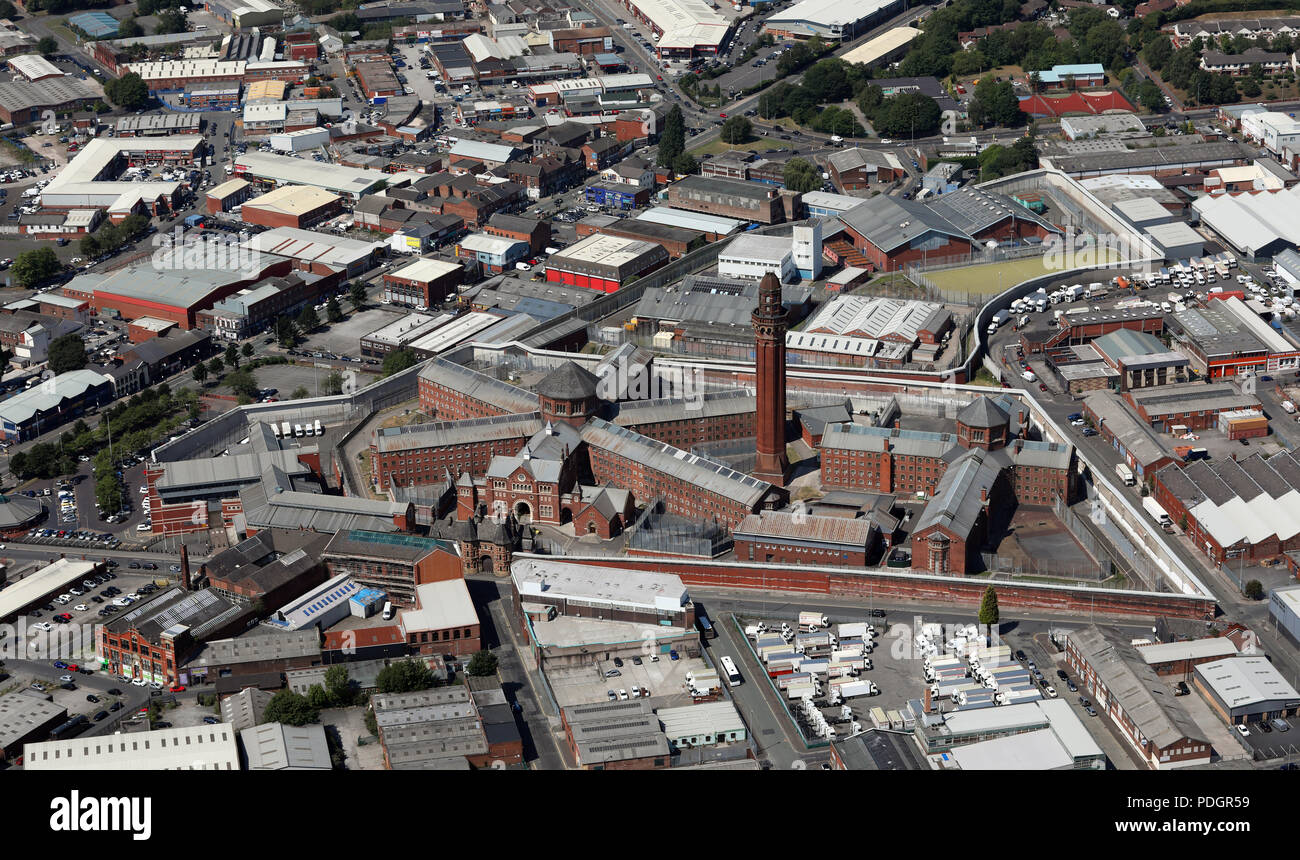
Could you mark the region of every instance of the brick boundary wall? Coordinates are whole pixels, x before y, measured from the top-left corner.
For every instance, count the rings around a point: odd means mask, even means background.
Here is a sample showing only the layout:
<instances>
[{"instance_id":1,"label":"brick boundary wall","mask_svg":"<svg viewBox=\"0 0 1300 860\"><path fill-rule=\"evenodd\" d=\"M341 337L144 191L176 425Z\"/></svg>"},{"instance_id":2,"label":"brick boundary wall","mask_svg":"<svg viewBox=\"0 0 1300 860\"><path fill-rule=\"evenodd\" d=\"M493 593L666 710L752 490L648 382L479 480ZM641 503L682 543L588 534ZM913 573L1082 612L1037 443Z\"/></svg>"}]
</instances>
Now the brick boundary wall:
<instances>
[{"instance_id":1,"label":"brick boundary wall","mask_svg":"<svg viewBox=\"0 0 1300 860\"><path fill-rule=\"evenodd\" d=\"M648 570L680 576L687 586L745 589L765 592L792 592L833 596L871 596L876 599L900 598L910 600L966 604L976 610L988 585L995 586L1000 607L1151 617L1160 616L1209 620L1214 617L1216 602L1210 597L1031 583L960 578L875 570L853 570L808 566L769 568L759 564L729 561L712 562L668 556L613 557L543 556L517 552L513 558L549 559L630 570Z\"/></svg>"}]
</instances>

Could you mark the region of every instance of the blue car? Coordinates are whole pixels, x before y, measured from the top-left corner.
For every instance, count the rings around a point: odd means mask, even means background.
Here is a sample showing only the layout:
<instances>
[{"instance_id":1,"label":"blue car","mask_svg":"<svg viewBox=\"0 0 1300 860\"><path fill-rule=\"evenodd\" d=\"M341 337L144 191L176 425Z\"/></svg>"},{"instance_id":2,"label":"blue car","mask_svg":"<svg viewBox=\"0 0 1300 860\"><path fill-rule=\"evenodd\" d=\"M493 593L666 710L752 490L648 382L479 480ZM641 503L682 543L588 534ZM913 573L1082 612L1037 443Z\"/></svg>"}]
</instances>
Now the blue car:
<instances>
[{"instance_id":1,"label":"blue car","mask_svg":"<svg viewBox=\"0 0 1300 860\"><path fill-rule=\"evenodd\" d=\"M678 652L674 650L670 650L669 655L671 661L676 661L680 659Z\"/></svg>"}]
</instances>

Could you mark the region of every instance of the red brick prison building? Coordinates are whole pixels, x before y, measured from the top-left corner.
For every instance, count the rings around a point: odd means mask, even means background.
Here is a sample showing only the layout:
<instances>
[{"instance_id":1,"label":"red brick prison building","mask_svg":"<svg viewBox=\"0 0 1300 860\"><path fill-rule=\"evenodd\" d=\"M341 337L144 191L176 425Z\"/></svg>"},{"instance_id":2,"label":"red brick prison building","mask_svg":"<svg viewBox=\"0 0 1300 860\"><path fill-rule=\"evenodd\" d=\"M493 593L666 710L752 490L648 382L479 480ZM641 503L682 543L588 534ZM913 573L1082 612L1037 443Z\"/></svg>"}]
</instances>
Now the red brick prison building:
<instances>
[{"instance_id":1,"label":"red brick prison building","mask_svg":"<svg viewBox=\"0 0 1300 860\"><path fill-rule=\"evenodd\" d=\"M747 561L757 561L784 564L802 564L864 566L880 540L879 529L871 519L800 515L792 512L762 511L746 517L733 531L735 558Z\"/></svg>"},{"instance_id":2,"label":"red brick prison building","mask_svg":"<svg viewBox=\"0 0 1300 860\"><path fill-rule=\"evenodd\" d=\"M418 376L420 411L442 420L455 420L496 416L536 411L539 405L536 395L518 387L436 356L426 364Z\"/></svg>"},{"instance_id":3,"label":"red brick prison building","mask_svg":"<svg viewBox=\"0 0 1300 860\"><path fill-rule=\"evenodd\" d=\"M662 497L669 512L699 519L715 517L732 528L748 515L764 509L774 510L785 505L787 494L782 488L730 468L707 457L698 456L598 418L592 418L580 431L586 445L592 473L598 483L629 488L639 500Z\"/></svg>"},{"instance_id":4,"label":"red brick prison building","mask_svg":"<svg viewBox=\"0 0 1300 860\"><path fill-rule=\"evenodd\" d=\"M899 270L909 263L979 253L990 240L1002 243L1033 238L1041 240L1062 231L1003 195L967 188L941 196L927 203L880 196L872 199L872 205L855 207L839 216L845 227L845 235L855 251L878 271Z\"/></svg>"},{"instance_id":5,"label":"red brick prison building","mask_svg":"<svg viewBox=\"0 0 1300 860\"><path fill-rule=\"evenodd\" d=\"M957 413L955 434L849 424L827 424L820 446L822 488L909 495L924 494L931 500L912 531L913 564L935 573L972 573L987 530L988 505L1019 504L1048 507L1059 496L1071 501L1073 449L1068 445L1025 439L1025 407L1005 395L996 399L980 396Z\"/></svg>"}]
</instances>

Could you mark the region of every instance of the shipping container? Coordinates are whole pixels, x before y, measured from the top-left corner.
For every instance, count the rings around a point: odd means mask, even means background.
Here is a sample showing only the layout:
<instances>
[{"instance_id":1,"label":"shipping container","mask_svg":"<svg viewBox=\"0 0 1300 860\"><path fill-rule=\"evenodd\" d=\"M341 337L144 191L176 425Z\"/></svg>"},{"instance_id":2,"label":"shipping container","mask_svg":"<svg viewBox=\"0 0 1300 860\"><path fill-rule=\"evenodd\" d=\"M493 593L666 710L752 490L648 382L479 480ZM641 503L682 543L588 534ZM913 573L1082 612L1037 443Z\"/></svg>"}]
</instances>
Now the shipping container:
<instances>
[{"instance_id":1,"label":"shipping container","mask_svg":"<svg viewBox=\"0 0 1300 860\"><path fill-rule=\"evenodd\" d=\"M804 684L800 685L796 685L786 688L787 699L795 701L805 698L816 698L819 694L818 689L811 685Z\"/></svg>"},{"instance_id":2,"label":"shipping container","mask_svg":"<svg viewBox=\"0 0 1300 860\"><path fill-rule=\"evenodd\" d=\"M875 728L888 728L888 718L886 712L881 707L872 707L869 713L869 718Z\"/></svg>"},{"instance_id":3,"label":"shipping container","mask_svg":"<svg viewBox=\"0 0 1300 860\"><path fill-rule=\"evenodd\" d=\"M804 660L800 666L800 672L809 673L815 675L826 675L830 665L829 661L823 660Z\"/></svg>"},{"instance_id":4,"label":"shipping container","mask_svg":"<svg viewBox=\"0 0 1300 860\"><path fill-rule=\"evenodd\" d=\"M889 710L887 713L890 729L901 730L903 721L900 713L896 710Z\"/></svg>"}]
</instances>

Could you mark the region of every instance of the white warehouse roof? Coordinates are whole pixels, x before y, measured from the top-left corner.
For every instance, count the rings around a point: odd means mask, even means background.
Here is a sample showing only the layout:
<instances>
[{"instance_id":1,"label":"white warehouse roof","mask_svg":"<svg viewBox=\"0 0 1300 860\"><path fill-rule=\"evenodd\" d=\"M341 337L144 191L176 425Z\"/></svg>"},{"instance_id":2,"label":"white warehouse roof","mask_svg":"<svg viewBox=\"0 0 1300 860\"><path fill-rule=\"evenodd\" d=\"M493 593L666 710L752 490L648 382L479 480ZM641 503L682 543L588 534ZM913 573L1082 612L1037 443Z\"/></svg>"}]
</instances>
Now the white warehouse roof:
<instances>
[{"instance_id":1,"label":"white warehouse roof","mask_svg":"<svg viewBox=\"0 0 1300 860\"><path fill-rule=\"evenodd\" d=\"M1193 203L1203 222L1239 250L1250 253L1281 240L1292 246L1300 245L1300 185L1285 191L1253 194L1227 195L1200 198Z\"/></svg>"}]
</instances>

